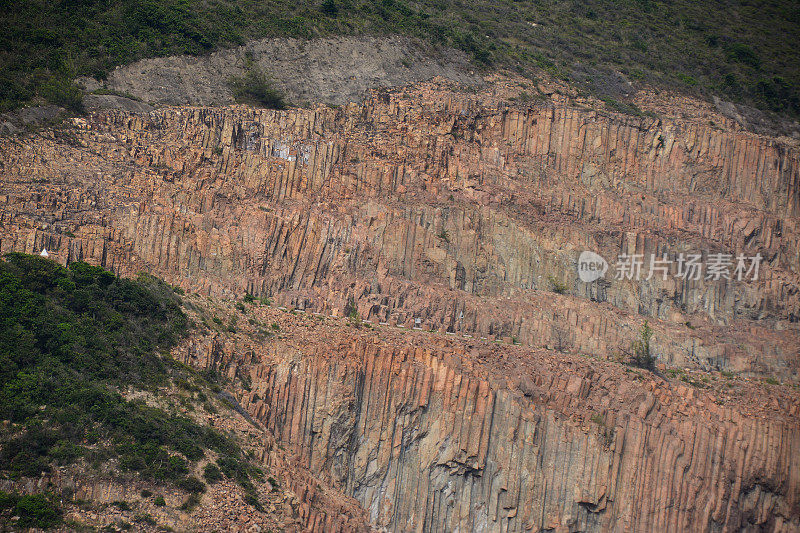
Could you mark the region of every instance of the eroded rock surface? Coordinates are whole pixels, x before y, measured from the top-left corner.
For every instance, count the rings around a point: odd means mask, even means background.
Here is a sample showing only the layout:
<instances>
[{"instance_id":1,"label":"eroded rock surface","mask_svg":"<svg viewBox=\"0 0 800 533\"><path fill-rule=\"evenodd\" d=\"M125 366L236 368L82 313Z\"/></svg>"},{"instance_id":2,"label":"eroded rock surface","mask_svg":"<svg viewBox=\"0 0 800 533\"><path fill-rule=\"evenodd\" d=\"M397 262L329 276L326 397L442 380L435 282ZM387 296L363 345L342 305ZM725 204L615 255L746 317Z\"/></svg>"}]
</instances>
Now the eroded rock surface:
<instances>
[{"instance_id":1,"label":"eroded rock surface","mask_svg":"<svg viewBox=\"0 0 800 533\"><path fill-rule=\"evenodd\" d=\"M277 310L247 303L241 315L230 303L226 310L213 312L241 324L236 334L212 331L195 336L179 357L187 364L250 377L251 389L238 391L241 404L279 438L293 460L362 504L374 526L392 531L680 531L747 530L796 531L800 524L800 423L800 400L792 388L766 385L719 374L690 373L685 380L652 376L615 363L476 340L385 326L366 328L341 319ZM275 335L263 334L266 324ZM202 298L189 297L203 307Z\"/></svg>"},{"instance_id":2,"label":"eroded rock surface","mask_svg":"<svg viewBox=\"0 0 800 533\"><path fill-rule=\"evenodd\" d=\"M407 38L394 37L341 37L307 40L282 38L253 41L240 47L222 50L203 57L181 56L147 59L113 70L103 84L107 89L131 94L148 103L168 105L226 105L234 103L228 81L233 76L242 76L248 68L257 67L269 77L276 88L284 92L288 100L296 104L321 102L337 105L363 101L369 88L396 86L427 80L440 76L463 83L483 85L482 79L473 73L466 55L453 49L437 48Z\"/></svg>"},{"instance_id":3,"label":"eroded rock surface","mask_svg":"<svg viewBox=\"0 0 800 533\"><path fill-rule=\"evenodd\" d=\"M175 108L140 116L118 111L95 115L71 132L3 143L2 250L50 251L61 261L87 259L127 274L147 269L190 290L208 294L269 296L282 304L326 313L341 312L352 297L363 319L518 341L526 345L570 348L612 358L627 350L645 316L655 322L657 352L662 362L768 375L795 382L798 378L800 295L798 291L800 187L798 150L771 139L691 121L623 117L564 106L507 107L497 95L502 87L477 95L431 84L395 91L377 91L365 105L281 112L243 108ZM764 258L758 281L661 279L615 280L613 271L595 283L583 283L577 278L576 257L586 248L613 260L621 253L677 257L679 253L761 254ZM551 292L554 279L567 288L565 296Z\"/></svg>"},{"instance_id":4,"label":"eroded rock surface","mask_svg":"<svg viewBox=\"0 0 800 533\"><path fill-rule=\"evenodd\" d=\"M85 260L129 276L144 269L203 297L242 299L246 293L306 312L304 317L261 308L254 324L278 321L289 333L278 342L259 333L197 335L179 356L188 363L249 374L253 387L235 391L243 406L293 452L298 465L319 476L330 490L357 499L375 526L397 531L662 530L798 530L800 473L797 384L800 347L800 150L775 139L746 133L723 117L626 117L552 100L535 105L507 103L522 88L516 80L494 79L481 92L440 81L373 93L361 104L282 111L256 110L240 106L167 108L144 114L108 110L74 122L76 126L1 141L0 251L48 252L58 262ZM611 260L624 253L675 257L681 253L762 255L758 280L614 279L614 272L591 284L579 281L575 261L585 249ZM653 346L660 365L684 379L658 377L620 365L645 318L654 328ZM348 311L379 328L380 332L342 331L311 314L342 316ZM333 515L308 507L307 523L322 532ZM717 371L736 374L729 388Z\"/></svg>"}]
</instances>

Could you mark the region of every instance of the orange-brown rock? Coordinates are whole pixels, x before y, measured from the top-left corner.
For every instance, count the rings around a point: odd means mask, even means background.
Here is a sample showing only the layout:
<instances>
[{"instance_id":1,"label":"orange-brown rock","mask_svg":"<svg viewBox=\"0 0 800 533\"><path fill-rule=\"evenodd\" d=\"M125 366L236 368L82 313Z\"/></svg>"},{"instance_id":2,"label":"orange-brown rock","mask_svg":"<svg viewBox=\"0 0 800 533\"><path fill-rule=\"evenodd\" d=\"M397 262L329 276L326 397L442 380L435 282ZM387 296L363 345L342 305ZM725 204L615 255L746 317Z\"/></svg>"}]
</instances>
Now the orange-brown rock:
<instances>
[{"instance_id":1,"label":"orange-brown rock","mask_svg":"<svg viewBox=\"0 0 800 533\"><path fill-rule=\"evenodd\" d=\"M714 373L690 373L682 379L658 377L617 364L574 355L555 356L550 352L392 327L354 328L347 320L324 318L250 306L244 311L251 324L277 323L281 335L263 342L253 333L261 326L244 325L238 333L196 337L182 360L199 368L215 367L232 376L246 372L253 385L239 393L240 403L283 442L289 454L323 481L356 498L366 509L373 525L393 531L611 531L615 530L722 531L746 530L795 531L800 527L800 399L790 387L771 386Z\"/></svg>"},{"instance_id":2,"label":"orange-brown rock","mask_svg":"<svg viewBox=\"0 0 800 533\"><path fill-rule=\"evenodd\" d=\"M248 293L306 313L301 317L260 309L261 320L278 320L291 331L281 342L195 337L180 358L198 366L222 364L227 372L247 371L254 387L237 391L243 405L294 453L293 461L311 477L292 488L300 497L305 523L318 531L350 527L335 518L338 495L315 507L329 493L357 499L374 525L396 531L677 530L799 529L800 435L796 386L800 380L800 149L779 140L744 132L722 117L620 116L559 100L526 106L507 103L518 87L513 80L497 79L477 94L440 82L375 92L360 105L276 111L240 107L163 109L142 115L110 110L37 135L0 140L0 251L38 252L44 248L59 262L86 260L128 275L147 270L196 294L231 299ZM581 250L593 250L613 262L619 254L665 255L722 253L764 257L758 280L684 280L674 277L631 280L604 279L589 284L578 280L576 262ZM653 348L661 367L683 374L685 381L655 377L620 365L646 317L654 329ZM343 333L310 313L341 316L348 310L382 330L380 334ZM727 386L716 369L739 376Z\"/></svg>"},{"instance_id":3,"label":"orange-brown rock","mask_svg":"<svg viewBox=\"0 0 800 533\"><path fill-rule=\"evenodd\" d=\"M349 297L356 297L363 318L409 324L486 336L514 337L529 345L552 346L553 328L567 328L575 348L604 356L628 345L641 314L660 319L659 352L665 362L744 371L777 373L796 381L800 295L797 287L800 199L797 149L767 138L690 121L628 118L568 107L510 108L490 94L463 94L428 85L406 91L379 91L364 106L279 112L240 108L175 108L141 116L119 112L96 115L59 135L3 143L2 249L34 252L46 247L60 261L87 259L126 273L147 269L191 290L223 295L269 295L281 303L322 312L341 311ZM595 249L611 260L621 253L670 254L693 251L761 254L765 259L758 282L679 280L579 282L574 265L580 250ZM549 278L563 281L573 297L553 302Z\"/></svg>"}]
</instances>

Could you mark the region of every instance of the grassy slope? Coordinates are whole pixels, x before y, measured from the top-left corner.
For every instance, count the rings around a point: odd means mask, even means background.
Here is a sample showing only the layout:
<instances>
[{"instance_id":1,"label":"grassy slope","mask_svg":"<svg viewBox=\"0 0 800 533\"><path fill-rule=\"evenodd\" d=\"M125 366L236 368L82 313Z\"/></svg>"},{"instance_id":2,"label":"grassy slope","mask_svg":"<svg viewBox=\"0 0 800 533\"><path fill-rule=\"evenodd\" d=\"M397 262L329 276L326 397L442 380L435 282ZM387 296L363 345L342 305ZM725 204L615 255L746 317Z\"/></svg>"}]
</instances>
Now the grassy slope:
<instances>
[{"instance_id":1,"label":"grassy slope","mask_svg":"<svg viewBox=\"0 0 800 533\"><path fill-rule=\"evenodd\" d=\"M309 37L336 34L389 33L409 34L466 50L480 63L513 68L523 72L533 66L542 67L566 79L580 79L588 90L603 97L608 72L615 68L634 81L639 80L706 95L717 94L731 100L793 116L800 116L800 4L787 0L698 1L596 0L585 2L574 0L381 0L373 3L359 0L318 0L317 4L274 0L207 0L199 3L186 0L61 0L0 0L0 81L0 110L15 108L37 97L73 108L80 108L80 94L68 81L77 75L103 76L112 67L142 58L182 53L201 54L220 46L240 44L248 39L269 36Z\"/></svg>"},{"instance_id":2,"label":"grassy slope","mask_svg":"<svg viewBox=\"0 0 800 533\"><path fill-rule=\"evenodd\" d=\"M226 476L239 481L254 506L259 506L250 477L261 479L262 473L245 459L239 446L231 437L182 415L177 405L165 410L123 397L123 391L146 390L156 395L173 384L190 392L192 399L209 406L208 396L215 387L193 371L160 354L174 345L187 329L187 320L171 287L144 273L136 280L128 280L84 263L72 263L68 269L36 256L9 253L0 263L0 421L0 477L11 479L36 478L58 466L77 464L95 472L112 471L179 487L193 494L205 490L205 484L191 474L200 461L217 455L216 465L206 466L206 481L212 483ZM54 496L23 497L0 492L0 530L13 515L33 525L51 525L59 520Z\"/></svg>"}]
</instances>

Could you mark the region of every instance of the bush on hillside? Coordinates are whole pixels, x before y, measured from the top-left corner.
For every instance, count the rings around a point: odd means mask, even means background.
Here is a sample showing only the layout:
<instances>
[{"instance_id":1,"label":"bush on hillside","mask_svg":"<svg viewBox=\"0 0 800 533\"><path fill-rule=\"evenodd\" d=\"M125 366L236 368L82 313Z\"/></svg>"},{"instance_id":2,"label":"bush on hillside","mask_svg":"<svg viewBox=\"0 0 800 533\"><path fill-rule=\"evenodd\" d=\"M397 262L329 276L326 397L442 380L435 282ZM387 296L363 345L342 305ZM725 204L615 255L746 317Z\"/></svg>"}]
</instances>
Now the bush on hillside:
<instances>
[{"instance_id":1,"label":"bush on hillside","mask_svg":"<svg viewBox=\"0 0 800 533\"><path fill-rule=\"evenodd\" d=\"M238 102L273 109L286 109L286 104L281 93L272 87L271 83L265 74L256 67L250 67L242 77L234 77L229 80L229 84L235 100Z\"/></svg>"}]
</instances>

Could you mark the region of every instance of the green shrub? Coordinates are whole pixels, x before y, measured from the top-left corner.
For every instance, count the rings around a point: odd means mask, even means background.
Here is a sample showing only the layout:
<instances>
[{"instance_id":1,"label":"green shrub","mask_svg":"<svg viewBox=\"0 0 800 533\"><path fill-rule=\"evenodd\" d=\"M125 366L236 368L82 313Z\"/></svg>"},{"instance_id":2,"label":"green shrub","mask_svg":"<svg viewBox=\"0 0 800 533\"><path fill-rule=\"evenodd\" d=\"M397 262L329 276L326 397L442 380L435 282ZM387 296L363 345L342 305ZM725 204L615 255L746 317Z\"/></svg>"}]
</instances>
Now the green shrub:
<instances>
[{"instance_id":1,"label":"green shrub","mask_svg":"<svg viewBox=\"0 0 800 533\"><path fill-rule=\"evenodd\" d=\"M180 377L174 380L175 385L179 388L185 390L189 392L196 392L200 390L199 388L191 383L187 379Z\"/></svg>"},{"instance_id":2,"label":"green shrub","mask_svg":"<svg viewBox=\"0 0 800 533\"><path fill-rule=\"evenodd\" d=\"M604 103L607 108L616 112L634 116L643 116L642 110L637 107L635 103L631 102L619 101L610 97L604 97L603 99ZM686 83L686 80L681 79Z\"/></svg>"},{"instance_id":3,"label":"green shrub","mask_svg":"<svg viewBox=\"0 0 800 533\"><path fill-rule=\"evenodd\" d=\"M153 526L157 525L157 521L148 513L141 513L134 516L134 520L135 522Z\"/></svg>"},{"instance_id":4,"label":"green shrub","mask_svg":"<svg viewBox=\"0 0 800 533\"><path fill-rule=\"evenodd\" d=\"M256 495L252 493L247 493L244 497L244 502L249 505L253 507L257 510L263 512L264 508Z\"/></svg>"},{"instance_id":5,"label":"green shrub","mask_svg":"<svg viewBox=\"0 0 800 533\"><path fill-rule=\"evenodd\" d=\"M271 82L261 70L254 66L250 66L242 77L233 77L229 79L229 85L236 102L241 103L275 109L286 109L286 104L280 92L273 88Z\"/></svg>"},{"instance_id":6,"label":"green shrub","mask_svg":"<svg viewBox=\"0 0 800 533\"><path fill-rule=\"evenodd\" d=\"M651 371L655 369L655 357L652 355L650 343L653 335L653 331L647 320L643 324L640 330L639 338L634 344L634 354L631 361L634 366L646 369Z\"/></svg>"},{"instance_id":7,"label":"green shrub","mask_svg":"<svg viewBox=\"0 0 800 533\"><path fill-rule=\"evenodd\" d=\"M689 86L693 86L697 85L697 81L693 76L682 73L677 73L676 75L678 79L679 79L685 84Z\"/></svg>"},{"instance_id":8,"label":"green shrub","mask_svg":"<svg viewBox=\"0 0 800 533\"><path fill-rule=\"evenodd\" d=\"M120 501L115 501L111 502L111 505L122 511L131 511L131 507L129 503L127 501L123 501L119 500Z\"/></svg>"},{"instance_id":9,"label":"green shrub","mask_svg":"<svg viewBox=\"0 0 800 533\"><path fill-rule=\"evenodd\" d=\"M84 111L83 104L83 94L80 88L75 85L69 80L58 77L52 77L39 87L40 96L44 98L49 102L75 112L81 113Z\"/></svg>"},{"instance_id":10,"label":"green shrub","mask_svg":"<svg viewBox=\"0 0 800 533\"><path fill-rule=\"evenodd\" d=\"M213 484L222 479L223 477L221 470L215 464L209 463L204 468L204 478L208 484Z\"/></svg>"},{"instance_id":11,"label":"green shrub","mask_svg":"<svg viewBox=\"0 0 800 533\"><path fill-rule=\"evenodd\" d=\"M190 512L200 503L200 497L198 493L195 492L191 493L180 507L180 509L185 511Z\"/></svg>"},{"instance_id":12,"label":"green shrub","mask_svg":"<svg viewBox=\"0 0 800 533\"><path fill-rule=\"evenodd\" d=\"M600 440L604 447L608 448L613 444L615 432L615 428L608 425L604 417L599 414L595 413L589 419L598 426L598 435Z\"/></svg>"},{"instance_id":13,"label":"green shrub","mask_svg":"<svg viewBox=\"0 0 800 533\"><path fill-rule=\"evenodd\" d=\"M224 456L217 459L217 464L222 473L228 478L237 479L247 479L247 471L235 457L229 456Z\"/></svg>"},{"instance_id":14,"label":"green shrub","mask_svg":"<svg viewBox=\"0 0 800 533\"><path fill-rule=\"evenodd\" d=\"M0 514L8 513L11 517L17 517L16 525L22 527L51 528L61 523L61 512L52 495L38 494L22 495L0 491Z\"/></svg>"},{"instance_id":15,"label":"green shrub","mask_svg":"<svg viewBox=\"0 0 800 533\"><path fill-rule=\"evenodd\" d=\"M155 506L162 507L164 507L166 504L164 497L161 495L155 497L153 502Z\"/></svg>"},{"instance_id":16,"label":"green shrub","mask_svg":"<svg viewBox=\"0 0 800 533\"><path fill-rule=\"evenodd\" d=\"M339 8L335 0L324 0L320 6L321 12L328 16L334 17L338 14Z\"/></svg>"},{"instance_id":17,"label":"green shrub","mask_svg":"<svg viewBox=\"0 0 800 533\"><path fill-rule=\"evenodd\" d=\"M552 288L552 290L558 294L565 294L568 292L569 288L567 284L557 279L552 276L548 276L548 280Z\"/></svg>"},{"instance_id":18,"label":"green shrub","mask_svg":"<svg viewBox=\"0 0 800 533\"><path fill-rule=\"evenodd\" d=\"M206 487L204 483L195 477L189 476L177 482L177 486L186 491L192 493L201 493L205 491Z\"/></svg>"},{"instance_id":19,"label":"green shrub","mask_svg":"<svg viewBox=\"0 0 800 533\"><path fill-rule=\"evenodd\" d=\"M760 65L760 59L754 50L749 46L742 43L735 43L727 48L727 57L729 61L741 62L757 69Z\"/></svg>"},{"instance_id":20,"label":"green shrub","mask_svg":"<svg viewBox=\"0 0 800 533\"><path fill-rule=\"evenodd\" d=\"M604 416L603 418L600 414L594 413L590 418L591 421L601 426L606 426L606 422Z\"/></svg>"}]
</instances>

